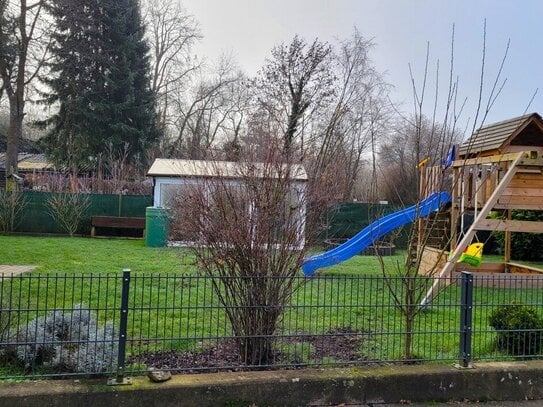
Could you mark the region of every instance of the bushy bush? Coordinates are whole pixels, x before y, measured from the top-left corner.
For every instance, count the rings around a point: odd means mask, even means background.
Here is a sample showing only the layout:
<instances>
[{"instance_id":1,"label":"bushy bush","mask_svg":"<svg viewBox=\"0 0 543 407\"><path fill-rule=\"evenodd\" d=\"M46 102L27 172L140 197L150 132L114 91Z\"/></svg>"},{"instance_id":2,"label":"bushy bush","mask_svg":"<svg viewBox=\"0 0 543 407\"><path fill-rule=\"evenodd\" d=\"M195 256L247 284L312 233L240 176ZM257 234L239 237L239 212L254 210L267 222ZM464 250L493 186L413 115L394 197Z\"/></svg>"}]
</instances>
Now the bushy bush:
<instances>
[{"instance_id":1,"label":"bushy bush","mask_svg":"<svg viewBox=\"0 0 543 407\"><path fill-rule=\"evenodd\" d=\"M512 355L534 355L538 354L541 348L543 321L534 308L520 304L510 304L501 306L493 311L490 316L489 321L490 325L498 331L497 344L498 349L502 350Z\"/></svg>"},{"instance_id":2,"label":"bushy bush","mask_svg":"<svg viewBox=\"0 0 543 407\"><path fill-rule=\"evenodd\" d=\"M117 354L117 340L113 324L109 322L100 328L94 314L80 305L75 305L73 312L68 313L61 310L56 310L29 322L18 332L15 342L20 343L15 350L17 358L29 369L38 366L51 367L65 371L82 372L102 372L111 369Z\"/></svg>"}]
</instances>

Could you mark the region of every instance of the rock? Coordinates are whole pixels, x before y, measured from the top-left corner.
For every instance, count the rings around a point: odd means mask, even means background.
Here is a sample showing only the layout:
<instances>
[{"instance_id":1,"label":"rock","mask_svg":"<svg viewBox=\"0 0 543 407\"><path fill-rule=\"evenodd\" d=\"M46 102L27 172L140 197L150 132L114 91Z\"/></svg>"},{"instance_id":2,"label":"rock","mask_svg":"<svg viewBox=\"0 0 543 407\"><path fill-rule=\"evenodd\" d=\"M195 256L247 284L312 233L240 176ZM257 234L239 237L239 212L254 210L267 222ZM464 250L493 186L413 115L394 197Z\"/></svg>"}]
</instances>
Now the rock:
<instances>
[{"instance_id":1,"label":"rock","mask_svg":"<svg viewBox=\"0 0 543 407\"><path fill-rule=\"evenodd\" d=\"M164 370L160 370L153 367L149 367L148 370L147 375L149 379L153 382L164 382L170 380L172 376L170 371Z\"/></svg>"}]
</instances>

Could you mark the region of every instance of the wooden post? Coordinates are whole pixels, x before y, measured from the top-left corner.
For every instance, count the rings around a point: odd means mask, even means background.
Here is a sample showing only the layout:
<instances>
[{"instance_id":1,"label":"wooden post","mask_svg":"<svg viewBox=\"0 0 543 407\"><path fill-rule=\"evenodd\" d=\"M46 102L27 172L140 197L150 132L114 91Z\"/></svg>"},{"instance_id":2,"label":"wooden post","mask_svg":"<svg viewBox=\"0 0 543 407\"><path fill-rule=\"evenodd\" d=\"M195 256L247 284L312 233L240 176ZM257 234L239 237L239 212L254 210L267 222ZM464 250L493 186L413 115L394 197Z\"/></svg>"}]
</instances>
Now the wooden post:
<instances>
[{"instance_id":1,"label":"wooden post","mask_svg":"<svg viewBox=\"0 0 543 407\"><path fill-rule=\"evenodd\" d=\"M428 178L428 169L423 165L419 170L419 202L427 197L428 190L427 192ZM423 219L419 218L416 222L417 234L414 240L409 241L408 244L412 246L416 241L417 258L419 249L422 243L422 238L421 236L423 228ZM409 247L409 252L408 257L411 257L413 247ZM409 258L409 263L413 259Z\"/></svg>"},{"instance_id":2,"label":"wooden post","mask_svg":"<svg viewBox=\"0 0 543 407\"><path fill-rule=\"evenodd\" d=\"M453 181L452 194L451 217L451 233L450 250L448 251L453 251L456 243L457 237L457 228L460 200L459 198L461 194L459 192L461 181L460 177L461 171L457 168L453 168Z\"/></svg>"},{"instance_id":3,"label":"wooden post","mask_svg":"<svg viewBox=\"0 0 543 407\"><path fill-rule=\"evenodd\" d=\"M505 234L504 245L504 263L506 263L510 262L511 258L511 231L507 230L503 233ZM507 209L506 211L507 215L507 220L511 220L511 217L512 213L511 209Z\"/></svg>"}]
</instances>

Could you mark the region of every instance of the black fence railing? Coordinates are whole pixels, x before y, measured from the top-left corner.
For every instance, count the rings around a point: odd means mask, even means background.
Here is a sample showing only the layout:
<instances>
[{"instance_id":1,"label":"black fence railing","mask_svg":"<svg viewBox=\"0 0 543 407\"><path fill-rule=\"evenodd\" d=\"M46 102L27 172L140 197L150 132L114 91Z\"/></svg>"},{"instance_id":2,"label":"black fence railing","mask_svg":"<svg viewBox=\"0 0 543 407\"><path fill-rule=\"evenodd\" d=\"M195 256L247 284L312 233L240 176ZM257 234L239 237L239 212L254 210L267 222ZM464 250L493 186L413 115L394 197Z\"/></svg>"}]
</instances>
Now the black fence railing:
<instances>
[{"instance_id":1,"label":"black fence railing","mask_svg":"<svg viewBox=\"0 0 543 407\"><path fill-rule=\"evenodd\" d=\"M11 277L0 277L0 378L104 374L112 376L112 382L120 383L126 374L145 372L148 367L183 372L360 365L389 362L457 362L465 367L478 360L510 360L542 357L543 353L543 277L503 274L488 276L467 273L443 280L439 294L425 307L418 303L434 280L425 277L323 276L310 279L294 277L292 295L283 303L274 301L283 282L275 277L233 278L221 281L202 275L138 274L126 270L121 274L74 275L70 274L29 274ZM244 295L229 296L224 284L243 288Z\"/></svg>"}]
</instances>

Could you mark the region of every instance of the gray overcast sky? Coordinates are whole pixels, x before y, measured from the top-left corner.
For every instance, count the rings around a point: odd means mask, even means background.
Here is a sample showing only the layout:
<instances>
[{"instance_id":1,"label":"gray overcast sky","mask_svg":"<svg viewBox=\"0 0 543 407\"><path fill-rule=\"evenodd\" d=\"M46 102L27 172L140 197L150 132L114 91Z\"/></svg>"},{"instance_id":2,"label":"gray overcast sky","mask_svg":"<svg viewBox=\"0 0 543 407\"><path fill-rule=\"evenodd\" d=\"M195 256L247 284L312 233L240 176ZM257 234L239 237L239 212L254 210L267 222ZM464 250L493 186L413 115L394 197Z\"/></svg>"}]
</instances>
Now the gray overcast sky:
<instances>
[{"instance_id":1,"label":"gray overcast sky","mask_svg":"<svg viewBox=\"0 0 543 407\"><path fill-rule=\"evenodd\" d=\"M460 78L460 95L470 100L464 118L473 117L478 93L482 44L483 22L487 20L487 62L486 89L489 90L509 39L511 44L504 71L507 83L486 122L503 120L523 113L537 87L539 91L528 111L543 113L543 0L335 0L183 0L184 7L200 22L204 38L196 52L212 60L223 52L232 53L243 70L250 74L255 74L275 43L289 42L296 32L308 40L318 38L329 42L350 36L355 25L366 38L373 38L376 44L372 57L377 68L387 73L386 80L396 87L392 99L403 104L403 110L412 111L412 96L408 65L412 64L416 77L422 79L427 42L430 42L431 61L441 60L441 77L445 78L448 74L452 25L456 27L455 59L456 71ZM440 92L445 93L446 87L444 82L440 87Z\"/></svg>"}]
</instances>

